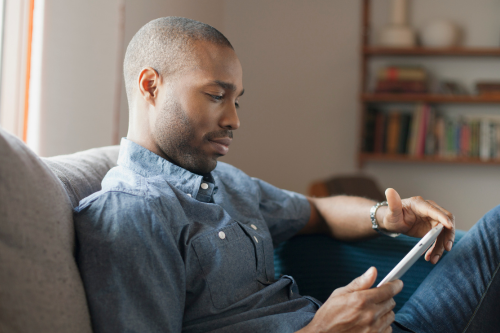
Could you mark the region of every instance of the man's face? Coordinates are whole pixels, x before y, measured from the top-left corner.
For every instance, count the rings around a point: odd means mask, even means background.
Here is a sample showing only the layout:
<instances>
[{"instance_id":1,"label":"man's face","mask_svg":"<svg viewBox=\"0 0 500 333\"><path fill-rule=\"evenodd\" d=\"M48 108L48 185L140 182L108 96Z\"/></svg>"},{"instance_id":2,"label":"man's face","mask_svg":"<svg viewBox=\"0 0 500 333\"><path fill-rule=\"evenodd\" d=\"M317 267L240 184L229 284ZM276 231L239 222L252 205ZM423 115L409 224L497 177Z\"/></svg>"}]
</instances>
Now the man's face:
<instances>
[{"instance_id":1,"label":"man's face","mask_svg":"<svg viewBox=\"0 0 500 333\"><path fill-rule=\"evenodd\" d=\"M232 131L237 129L240 124L237 114L238 100L243 93L241 64L232 49L205 42L196 42L195 47L195 66L183 71L173 79L163 81L162 88L159 93L159 103L155 116L150 118L153 137L158 148L166 159L192 172L199 174L206 174L212 171L216 166L217 158L226 154L233 136Z\"/></svg>"}]
</instances>

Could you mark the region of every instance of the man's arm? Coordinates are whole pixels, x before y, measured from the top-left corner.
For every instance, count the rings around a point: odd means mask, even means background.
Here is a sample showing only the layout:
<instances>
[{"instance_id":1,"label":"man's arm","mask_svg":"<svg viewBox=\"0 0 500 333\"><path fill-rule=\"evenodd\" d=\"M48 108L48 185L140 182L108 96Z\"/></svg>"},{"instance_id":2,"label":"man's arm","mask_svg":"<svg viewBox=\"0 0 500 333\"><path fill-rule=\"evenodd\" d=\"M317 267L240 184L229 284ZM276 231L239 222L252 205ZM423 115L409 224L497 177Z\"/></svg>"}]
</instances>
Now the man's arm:
<instances>
[{"instance_id":1,"label":"man's arm","mask_svg":"<svg viewBox=\"0 0 500 333\"><path fill-rule=\"evenodd\" d=\"M354 332L363 331L392 332L391 325L395 317L393 310L395 304L393 297L402 290L403 284L400 280L393 281L378 288L370 289L374 283L377 275L376 268L370 268L365 274L355 280L345 287L336 289L316 314L312 321L297 333L324 332ZM402 200L394 189L387 189L386 194L389 207L380 207L377 211L376 218L380 227L391 232L399 232L415 237L422 237L430 229L440 223L446 227L426 254L426 260L432 259L433 264L437 262L441 256L445 248L450 251L454 240L454 219L453 215L432 201L417 197ZM308 198L311 208L310 218L307 224L299 233L303 234L324 233L341 240L355 240L373 237L378 234L371 228L370 208L377 203L371 200L357 197L336 196L327 198Z\"/></svg>"},{"instance_id":2,"label":"man's arm","mask_svg":"<svg viewBox=\"0 0 500 333\"><path fill-rule=\"evenodd\" d=\"M389 206L380 207L377 211L376 219L380 227L388 231L402 233L414 237L422 237L440 222L445 228L435 243L426 254L425 258L435 264L439 259L445 249L450 251L454 240L455 231L453 215L449 212L432 201L417 197L402 200L394 189L387 189L386 195ZM311 213L309 222L298 234L311 234L318 233L327 234L339 240L350 241L370 238L379 235L372 228L370 217L370 208L377 203L366 198L343 196L335 196L326 198L308 198L311 206Z\"/></svg>"}]
</instances>

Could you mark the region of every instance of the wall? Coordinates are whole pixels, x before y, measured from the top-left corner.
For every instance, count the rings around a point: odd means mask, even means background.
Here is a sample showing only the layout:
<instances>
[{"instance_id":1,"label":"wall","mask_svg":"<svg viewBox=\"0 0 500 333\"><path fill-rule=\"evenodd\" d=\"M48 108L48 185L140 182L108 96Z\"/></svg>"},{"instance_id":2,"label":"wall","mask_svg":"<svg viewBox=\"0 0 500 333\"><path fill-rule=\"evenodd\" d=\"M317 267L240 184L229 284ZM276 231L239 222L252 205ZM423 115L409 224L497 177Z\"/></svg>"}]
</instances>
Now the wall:
<instances>
[{"instance_id":1,"label":"wall","mask_svg":"<svg viewBox=\"0 0 500 333\"><path fill-rule=\"evenodd\" d=\"M240 102L241 128L237 131L230 152L224 160L237 166L251 175L268 181L277 186L304 193L311 180L324 178L334 173L351 172L354 167L356 141L357 85L359 75L357 55L359 27L357 22L360 11L359 1L336 1L326 0L281 2L277 1L256 0L251 2L245 1L228 1L226 9L226 31L243 65L245 93Z\"/></svg>"},{"instance_id":2,"label":"wall","mask_svg":"<svg viewBox=\"0 0 500 333\"><path fill-rule=\"evenodd\" d=\"M47 156L68 153L93 147L111 144L116 71L116 51L118 43L118 0L93 0L79 1L45 0L45 19L41 79L40 124L40 155Z\"/></svg>"},{"instance_id":3,"label":"wall","mask_svg":"<svg viewBox=\"0 0 500 333\"><path fill-rule=\"evenodd\" d=\"M171 15L186 16L213 25L227 35L235 47L243 65L246 94L241 100L240 116L242 125L236 133L229 155L222 160L233 164L253 176L259 177L280 187L304 193L311 181L337 174L358 172L355 164L358 127L359 45L361 1L329 0L248 1L242 0L167 0L125 0L125 20L123 48L142 25L157 17ZM45 157L113 143L112 127L116 80L118 76L117 51L119 47L119 0L68 2L57 0L47 0L43 85L43 136ZM500 186L497 166L430 165L369 163L363 172L376 176L383 188L394 187L404 196L419 195L435 200L456 214L459 228L467 229L483 214L498 203L497 190ZM412 22L417 28L431 17L452 17L468 29L467 44L498 46L500 31L500 3L496 0L419 0L412 2ZM498 62L490 59L431 59L429 65L441 75L462 79L470 85L476 76L499 77ZM376 0L374 9L375 31L388 21L389 0ZM125 93L122 89L120 112L120 134L125 137L128 119ZM497 108L490 107L476 112L496 112ZM463 112L458 107L449 112Z\"/></svg>"}]
</instances>

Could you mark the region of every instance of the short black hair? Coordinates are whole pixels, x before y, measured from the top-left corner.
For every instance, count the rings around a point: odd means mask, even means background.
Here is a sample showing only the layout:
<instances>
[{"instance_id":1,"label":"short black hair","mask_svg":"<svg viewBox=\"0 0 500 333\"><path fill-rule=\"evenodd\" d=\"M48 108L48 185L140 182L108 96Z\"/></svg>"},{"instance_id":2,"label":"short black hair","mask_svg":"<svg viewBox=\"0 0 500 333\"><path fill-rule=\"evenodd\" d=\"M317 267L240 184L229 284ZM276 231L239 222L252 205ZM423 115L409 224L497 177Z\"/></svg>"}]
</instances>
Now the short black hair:
<instances>
[{"instance_id":1,"label":"short black hair","mask_svg":"<svg viewBox=\"0 0 500 333\"><path fill-rule=\"evenodd\" d=\"M146 24L134 35L127 48L124 61L124 76L127 95L130 105L136 83L137 77L141 70L146 67L150 67L154 69L161 75L165 76L172 75L185 68L190 64L192 59L189 55L195 41L206 41L218 45L233 48L230 42L223 34L213 27L207 24L187 18L179 17L165 17L153 20Z\"/></svg>"}]
</instances>

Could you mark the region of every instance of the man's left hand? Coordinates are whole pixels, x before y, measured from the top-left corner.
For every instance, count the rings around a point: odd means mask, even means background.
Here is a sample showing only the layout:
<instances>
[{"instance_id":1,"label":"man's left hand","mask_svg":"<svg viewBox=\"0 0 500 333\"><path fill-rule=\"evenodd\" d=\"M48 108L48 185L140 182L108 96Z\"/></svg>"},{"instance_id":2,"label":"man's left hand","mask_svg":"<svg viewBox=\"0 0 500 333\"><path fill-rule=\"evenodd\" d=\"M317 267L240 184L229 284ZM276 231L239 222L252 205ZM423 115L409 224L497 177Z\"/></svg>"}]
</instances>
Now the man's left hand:
<instances>
[{"instance_id":1,"label":"man's left hand","mask_svg":"<svg viewBox=\"0 0 500 333\"><path fill-rule=\"evenodd\" d=\"M444 226L443 230L429 250L425 253L425 260L430 261L435 265L442 256L444 250L450 251L454 242L455 234L455 220L452 214L431 200L425 200L419 196L401 200L399 195L394 189L390 188L385 191L388 207L380 212L384 215L383 219L377 218L378 222L382 220L381 227L391 232L402 233L409 236L421 238L430 230L439 224ZM376 216L379 217L378 211Z\"/></svg>"}]
</instances>

